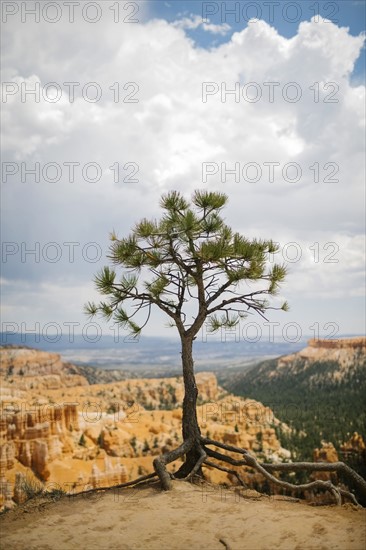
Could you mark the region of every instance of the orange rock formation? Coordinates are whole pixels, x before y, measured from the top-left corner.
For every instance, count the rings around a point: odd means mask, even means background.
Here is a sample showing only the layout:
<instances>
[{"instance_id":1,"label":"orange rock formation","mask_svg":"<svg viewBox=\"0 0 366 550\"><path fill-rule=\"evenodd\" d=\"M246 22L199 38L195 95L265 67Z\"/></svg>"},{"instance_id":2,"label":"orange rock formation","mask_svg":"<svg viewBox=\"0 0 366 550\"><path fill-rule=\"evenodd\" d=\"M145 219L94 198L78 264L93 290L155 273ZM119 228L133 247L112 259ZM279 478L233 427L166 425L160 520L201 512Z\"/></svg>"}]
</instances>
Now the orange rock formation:
<instances>
[{"instance_id":1,"label":"orange rock formation","mask_svg":"<svg viewBox=\"0 0 366 550\"><path fill-rule=\"evenodd\" d=\"M28 492L41 484L50 490L58 487L70 492L98 486L112 486L151 471L154 456L177 445L181 439L183 387L182 378L124 380L109 384L88 384L71 365L62 363L60 356L28 349L2 349L0 434L1 441L0 460L0 505L10 507L11 503L24 501ZM205 372L197 375L199 395L198 418L204 435L241 446L275 460L289 456L276 437L274 426L279 423L270 409L257 402L232 396L219 387L214 374ZM228 481L226 473L213 470L207 476L214 481ZM46 377L56 377L56 384L45 383ZM172 465L173 470L179 467L178 463Z\"/></svg>"}]
</instances>

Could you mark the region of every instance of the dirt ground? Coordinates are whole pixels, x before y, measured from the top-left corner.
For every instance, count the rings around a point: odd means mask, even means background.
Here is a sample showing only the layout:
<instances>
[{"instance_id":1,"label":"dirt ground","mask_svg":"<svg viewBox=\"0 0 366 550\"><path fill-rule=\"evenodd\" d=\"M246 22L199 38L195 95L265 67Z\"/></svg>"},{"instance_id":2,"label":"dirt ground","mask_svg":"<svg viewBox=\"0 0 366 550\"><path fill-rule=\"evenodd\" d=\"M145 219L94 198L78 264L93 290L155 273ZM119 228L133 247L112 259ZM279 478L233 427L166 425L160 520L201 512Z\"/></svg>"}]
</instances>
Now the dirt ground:
<instances>
[{"instance_id":1,"label":"dirt ground","mask_svg":"<svg viewBox=\"0 0 366 550\"><path fill-rule=\"evenodd\" d=\"M158 550L311 550L366 550L366 510L349 504L342 506L312 506L302 501L288 500L284 497L270 497L251 491L245 492L208 484L198 485L176 481L171 492L162 492L156 482L137 488L114 489L79 496L63 496L60 500L53 502L42 497L31 501L3 514L0 519L1 537L1 549L6 550Z\"/></svg>"}]
</instances>

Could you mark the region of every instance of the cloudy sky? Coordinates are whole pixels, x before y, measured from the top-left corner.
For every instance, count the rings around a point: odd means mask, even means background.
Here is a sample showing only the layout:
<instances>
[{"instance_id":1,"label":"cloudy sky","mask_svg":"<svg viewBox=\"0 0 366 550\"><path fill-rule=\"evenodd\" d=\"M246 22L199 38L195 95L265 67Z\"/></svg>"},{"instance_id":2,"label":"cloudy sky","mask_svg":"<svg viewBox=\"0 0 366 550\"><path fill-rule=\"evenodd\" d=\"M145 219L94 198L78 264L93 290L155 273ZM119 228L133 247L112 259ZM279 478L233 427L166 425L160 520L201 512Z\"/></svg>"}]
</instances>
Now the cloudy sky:
<instances>
[{"instance_id":1,"label":"cloudy sky","mask_svg":"<svg viewBox=\"0 0 366 550\"><path fill-rule=\"evenodd\" d=\"M271 315L279 336L289 322L299 325L304 335L357 334L365 333L364 303L364 179L365 175L364 142L364 1L339 2L225 2L172 1L128 2L39 2L15 2L2 2L3 79L2 90L3 131L2 136L2 330L17 330L57 326L66 331L72 322L79 333L87 321L82 312L85 301L98 298L91 279L105 263L111 229L124 237L139 218L159 216L159 198L162 193L175 188L188 197L197 188L227 192L230 200L225 213L226 223L249 237L272 238L282 244L278 260L286 262L290 272L281 294L290 302L291 312ZM164 327L165 319L156 314L144 333L148 335L174 335Z\"/></svg>"}]
</instances>

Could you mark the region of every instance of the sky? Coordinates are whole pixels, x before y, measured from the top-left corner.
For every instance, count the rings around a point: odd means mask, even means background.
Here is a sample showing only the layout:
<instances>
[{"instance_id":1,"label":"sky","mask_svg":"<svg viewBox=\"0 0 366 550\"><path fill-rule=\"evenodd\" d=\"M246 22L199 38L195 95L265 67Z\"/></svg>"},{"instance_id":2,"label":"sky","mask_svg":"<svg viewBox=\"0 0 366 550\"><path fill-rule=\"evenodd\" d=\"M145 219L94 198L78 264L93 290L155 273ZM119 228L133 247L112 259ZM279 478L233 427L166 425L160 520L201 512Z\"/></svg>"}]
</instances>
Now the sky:
<instances>
[{"instance_id":1,"label":"sky","mask_svg":"<svg viewBox=\"0 0 366 550\"><path fill-rule=\"evenodd\" d=\"M2 2L2 173L1 188L2 276L1 331L54 333L113 334L111 327L98 320L98 327L91 326L83 313L84 302L98 299L92 277L107 261L110 231L124 237L138 219L160 217L159 200L162 193L176 188L188 198L195 189L222 191L230 198L224 213L226 223L248 237L271 238L281 244L276 260L289 266L289 274L280 294L291 304L289 313L270 312L269 318L278 337L284 339L297 334L325 337L365 333L364 269L365 265L365 161L364 2L192 2L172 0L143 2ZM166 319L157 311L144 331L144 335L175 336L166 326ZM240 338L247 338L252 331L267 339L270 327L253 316L254 327L240 326Z\"/></svg>"}]
</instances>

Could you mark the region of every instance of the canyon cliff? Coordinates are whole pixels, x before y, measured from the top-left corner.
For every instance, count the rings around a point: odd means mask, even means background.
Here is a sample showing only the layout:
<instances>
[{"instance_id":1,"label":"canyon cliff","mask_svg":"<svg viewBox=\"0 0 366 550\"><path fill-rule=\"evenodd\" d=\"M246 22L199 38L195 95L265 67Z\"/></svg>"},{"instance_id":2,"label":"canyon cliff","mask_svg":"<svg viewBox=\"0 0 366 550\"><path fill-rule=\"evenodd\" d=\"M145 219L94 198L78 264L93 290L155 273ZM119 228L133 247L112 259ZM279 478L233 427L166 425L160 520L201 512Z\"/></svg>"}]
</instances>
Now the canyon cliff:
<instances>
[{"instance_id":1,"label":"canyon cliff","mask_svg":"<svg viewBox=\"0 0 366 550\"><path fill-rule=\"evenodd\" d=\"M11 384L15 383L17 390L32 390L54 389L71 386L82 385L88 385L88 381L80 372L77 366L62 361L59 354L51 353L29 348L19 348L15 346L1 347L0 376L3 380L9 382L3 386L11 388Z\"/></svg>"}]
</instances>

